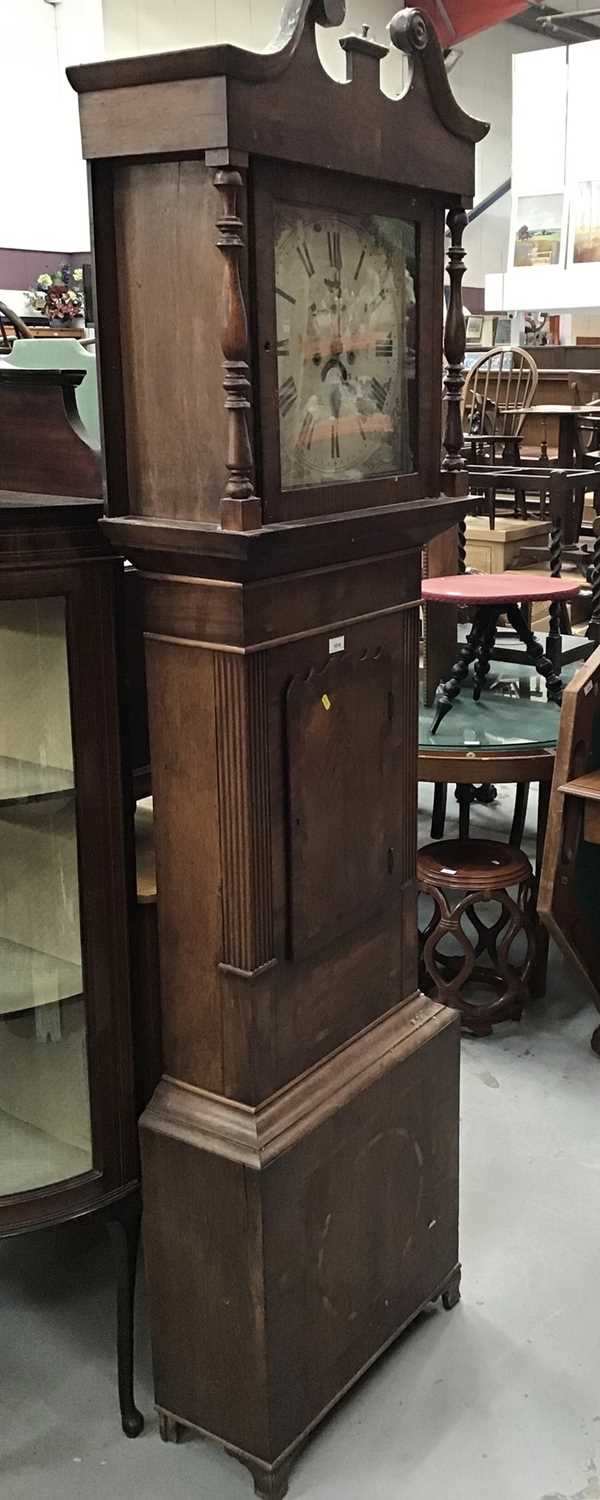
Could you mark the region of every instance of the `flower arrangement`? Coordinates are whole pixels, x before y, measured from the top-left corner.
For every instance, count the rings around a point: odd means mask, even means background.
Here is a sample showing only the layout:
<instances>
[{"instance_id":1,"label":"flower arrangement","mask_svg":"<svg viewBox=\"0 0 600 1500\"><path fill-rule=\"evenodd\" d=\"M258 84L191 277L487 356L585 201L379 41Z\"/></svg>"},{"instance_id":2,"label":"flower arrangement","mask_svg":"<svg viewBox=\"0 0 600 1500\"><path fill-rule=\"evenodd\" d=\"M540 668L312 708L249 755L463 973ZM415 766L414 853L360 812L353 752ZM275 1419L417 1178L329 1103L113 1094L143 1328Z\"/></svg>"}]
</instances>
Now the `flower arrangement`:
<instances>
[{"instance_id":1,"label":"flower arrangement","mask_svg":"<svg viewBox=\"0 0 600 1500\"><path fill-rule=\"evenodd\" d=\"M28 294L28 301L33 310L53 321L70 322L82 315L84 310L83 297L83 272L81 268L72 269L67 265L63 265L58 271L51 273L41 273L32 289Z\"/></svg>"}]
</instances>

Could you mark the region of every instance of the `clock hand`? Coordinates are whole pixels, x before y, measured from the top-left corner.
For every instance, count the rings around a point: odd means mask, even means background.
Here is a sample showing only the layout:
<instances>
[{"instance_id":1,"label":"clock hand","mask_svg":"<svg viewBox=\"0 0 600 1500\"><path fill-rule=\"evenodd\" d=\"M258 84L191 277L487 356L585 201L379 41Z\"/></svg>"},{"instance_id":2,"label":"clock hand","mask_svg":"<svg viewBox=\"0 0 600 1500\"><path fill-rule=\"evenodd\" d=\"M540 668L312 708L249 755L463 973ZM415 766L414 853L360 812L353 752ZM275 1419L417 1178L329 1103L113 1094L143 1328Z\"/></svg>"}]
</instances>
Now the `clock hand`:
<instances>
[{"instance_id":1,"label":"clock hand","mask_svg":"<svg viewBox=\"0 0 600 1500\"><path fill-rule=\"evenodd\" d=\"M342 310L341 299L342 292L341 273L341 269L337 268L335 278L324 278L324 284L337 295L337 338L335 342L340 348L335 352L342 352L343 348L343 344L341 332L341 314Z\"/></svg>"},{"instance_id":2,"label":"clock hand","mask_svg":"<svg viewBox=\"0 0 600 1500\"><path fill-rule=\"evenodd\" d=\"M330 407L336 422L340 415L342 404L342 394L340 385L336 384L330 387L329 393Z\"/></svg>"},{"instance_id":3,"label":"clock hand","mask_svg":"<svg viewBox=\"0 0 600 1500\"><path fill-rule=\"evenodd\" d=\"M321 380L324 382L332 369L338 369L344 382L348 382L348 372L337 354L333 354L324 364L321 371Z\"/></svg>"}]
</instances>

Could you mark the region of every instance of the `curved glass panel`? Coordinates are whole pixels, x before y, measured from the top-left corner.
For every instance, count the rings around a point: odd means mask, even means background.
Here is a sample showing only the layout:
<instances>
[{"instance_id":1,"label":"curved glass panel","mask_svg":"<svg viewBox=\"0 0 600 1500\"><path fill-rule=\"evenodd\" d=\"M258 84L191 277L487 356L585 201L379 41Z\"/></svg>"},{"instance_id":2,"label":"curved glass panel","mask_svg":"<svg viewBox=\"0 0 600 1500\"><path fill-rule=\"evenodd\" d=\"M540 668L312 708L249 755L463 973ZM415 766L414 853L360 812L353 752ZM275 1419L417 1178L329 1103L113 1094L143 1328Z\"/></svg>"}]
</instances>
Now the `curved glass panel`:
<instances>
[{"instance_id":1,"label":"curved glass panel","mask_svg":"<svg viewBox=\"0 0 600 1500\"><path fill-rule=\"evenodd\" d=\"M0 1195L30 1191L79 1175L93 1167L80 925L76 814L64 598L18 600L0 603Z\"/></svg>"}]
</instances>

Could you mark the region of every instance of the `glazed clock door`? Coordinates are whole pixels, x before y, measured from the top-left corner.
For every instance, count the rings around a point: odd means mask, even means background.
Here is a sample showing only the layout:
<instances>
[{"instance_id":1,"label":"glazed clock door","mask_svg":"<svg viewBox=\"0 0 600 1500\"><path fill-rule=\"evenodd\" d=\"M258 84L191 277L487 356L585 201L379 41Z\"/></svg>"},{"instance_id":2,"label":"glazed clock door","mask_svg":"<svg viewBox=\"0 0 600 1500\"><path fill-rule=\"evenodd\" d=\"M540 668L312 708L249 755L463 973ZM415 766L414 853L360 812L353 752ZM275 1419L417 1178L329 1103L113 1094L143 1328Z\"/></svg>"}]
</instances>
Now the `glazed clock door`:
<instances>
[{"instance_id":1,"label":"glazed clock door","mask_svg":"<svg viewBox=\"0 0 600 1500\"><path fill-rule=\"evenodd\" d=\"M103 579L97 585L92 569L70 588L67 570L60 578L68 587L36 596L0 598L0 1229L6 1226L6 1202L22 1201L25 1220L52 1216L52 1199L78 1194L87 1204L121 1179L120 1142L123 1128L117 1078L126 1080L129 1061L126 963L121 968L110 914L113 898L125 907L118 825L107 787L116 768L105 667L99 653L110 645L101 625ZM118 971L124 976L124 989L119 990Z\"/></svg>"},{"instance_id":2,"label":"glazed clock door","mask_svg":"<svg viewBox=\"0 0 600 1500\"><path fill-rule=\"evenodd\" d=\"M431 405L433 305L441 304L442 219L419 197L337 178L331 184L321 173L298 169L282 171L264 163L256 172L254 200L262 452L261 493L270 520L285 520L391 503L435 493L439 476L439 426ZM441 326L435 340L434 381L441 382Z\"/></svg>"},{"instance_id":3,"label":"glazed clock door","mask_svg":"<svg viewBox=\"0 0 600 1500\"><path fill-rule=\"evenodd\" d=\"M317 212L311 206L276 204L274 227L279 427L281 482L283 490L409 473L414 469L416 403L409 401L409 387L415 382L415 288L416 224L383 216Z\"/></svg>"}]
</instances>

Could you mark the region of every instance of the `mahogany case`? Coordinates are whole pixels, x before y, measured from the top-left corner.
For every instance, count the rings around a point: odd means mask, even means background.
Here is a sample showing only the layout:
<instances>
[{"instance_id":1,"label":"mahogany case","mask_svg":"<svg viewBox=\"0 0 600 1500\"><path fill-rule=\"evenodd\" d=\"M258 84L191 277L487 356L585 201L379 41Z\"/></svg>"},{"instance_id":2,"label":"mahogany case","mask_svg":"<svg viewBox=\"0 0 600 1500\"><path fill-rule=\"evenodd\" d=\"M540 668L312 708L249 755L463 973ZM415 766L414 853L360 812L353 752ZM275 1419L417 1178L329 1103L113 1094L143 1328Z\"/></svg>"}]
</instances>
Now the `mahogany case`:
<instances>
[{"instance_id":1,"label":"mahogany case","mask_svg":"<svg viewBox=\"0 0 600 1500\"><path fill-rule=\"evenodd\" d=\"M108 506L105 532L137 567L143 591L156 830L164 1075L142 1118L146 1251L157 1399L163 1437L176 1437L182 1422L217 1438L249 1464L261 1494L283 1495L291 1456L316 1421L431 1298L458 1296L458 1024L455 1015L417 992L415 894L420 548L465 510L460 434L462 232L474 181L474 145L486 128L462 114L452 97L435 33L418 10L403 11L392 24L392 40L406 52L412 81L401 98L391 101L379 89L382 49L365 36L343 38L348 82L335 84L320 67L313 26L343 21L341 0L287 4L278 42L261 56L222 46L70 69L80 100L83 143L90 167ZM283 491L279 469L275 376L272 201L281 192L292 199L414 218L418 226L418 441L414 473ZM440 468L444 223L451 229L451 298L446 326L447 454Z\"/></svg>"}]
</instances>

